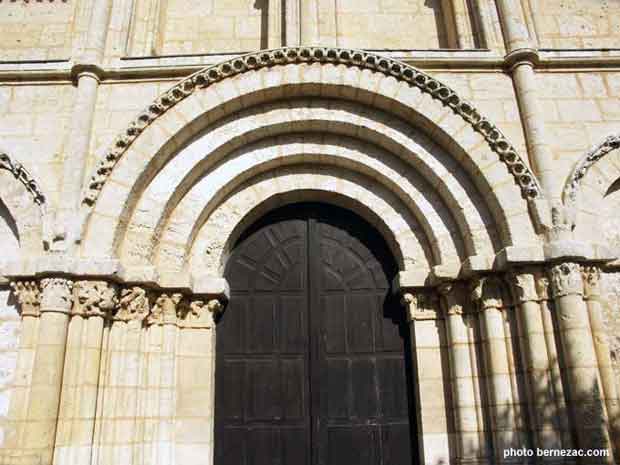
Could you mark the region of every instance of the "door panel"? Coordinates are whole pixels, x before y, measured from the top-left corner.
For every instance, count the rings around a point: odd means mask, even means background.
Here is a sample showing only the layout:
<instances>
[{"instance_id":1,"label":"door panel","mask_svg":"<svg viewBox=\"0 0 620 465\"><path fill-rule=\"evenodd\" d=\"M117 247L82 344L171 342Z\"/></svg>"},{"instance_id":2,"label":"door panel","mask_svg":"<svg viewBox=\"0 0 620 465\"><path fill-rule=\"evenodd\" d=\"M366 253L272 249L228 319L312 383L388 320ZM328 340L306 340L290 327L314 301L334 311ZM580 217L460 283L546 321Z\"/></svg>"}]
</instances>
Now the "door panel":
<instances>
[{"instance_id":1,"label":"door panel","mask_svg":"<svg viewBox=\"0 0 620 465\"><path fill-rule=\"evenodd\" d=\"M324 465L360 464L375 465L412 464L411 397L411 369L404 358L410 347L401 307L389 296L389 284L397 271L392 258L378 234L365 223L346 211L318 204L303 204L280 210L257 223L240 239L227 264L226 276L231 286L231 299L217 329L215 465L291 464Z\"/></svg>"}]
</instances>

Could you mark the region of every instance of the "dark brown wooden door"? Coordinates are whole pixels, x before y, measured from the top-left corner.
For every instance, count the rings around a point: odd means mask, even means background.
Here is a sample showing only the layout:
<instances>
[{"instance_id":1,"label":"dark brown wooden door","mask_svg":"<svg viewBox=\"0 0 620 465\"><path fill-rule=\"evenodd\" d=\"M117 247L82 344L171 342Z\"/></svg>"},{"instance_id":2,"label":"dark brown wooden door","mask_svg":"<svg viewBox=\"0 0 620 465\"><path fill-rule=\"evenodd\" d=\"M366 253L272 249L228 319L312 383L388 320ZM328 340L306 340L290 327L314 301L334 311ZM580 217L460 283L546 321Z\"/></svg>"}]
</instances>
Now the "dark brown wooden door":
<instances>
[{"instance_id":1,"label":"dark brown wooden door","mask_svg":"<svg viewBox=\"0 0 620 465\"><path fill-rule=\"evenodd\" d=\"M239 240L228 262L225 274L231 286L231 299L217 329L215 415L215 465L409 465L417 454L413 449L411 368L406 355L411 349L402 309L389 292L389 285L396 272L396 267L382 240L370 226L347 211L321 204L297 204L272 213L256 224Z\"/></svg>"}]
</instances>

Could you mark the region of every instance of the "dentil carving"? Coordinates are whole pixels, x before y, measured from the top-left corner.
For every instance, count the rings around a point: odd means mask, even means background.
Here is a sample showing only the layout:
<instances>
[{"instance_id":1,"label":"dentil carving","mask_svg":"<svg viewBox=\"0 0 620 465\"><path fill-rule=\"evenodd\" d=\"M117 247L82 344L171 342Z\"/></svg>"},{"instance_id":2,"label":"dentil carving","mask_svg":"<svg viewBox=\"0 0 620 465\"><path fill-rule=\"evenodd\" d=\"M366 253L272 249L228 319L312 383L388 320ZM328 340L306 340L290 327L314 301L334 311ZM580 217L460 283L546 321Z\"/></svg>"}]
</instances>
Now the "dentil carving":
<instances>
[{"instance_id":1,"label":"dentil carving","mask_svg":"<svg viewBox=\"0 0 620 465\"><path fill-rule=\"evenodd\" d=\"M480 134L512 175L524 198L533 199L541 196L541 190L536 178L510 141L494 123L485 117L470 103L461 98L455 91L431 76L413 67L398 61L369 52L338 48L312 47L289 48L257 52L233 59L204 69L183 80L160 96L137 116L114 141L99 163L91 177L82 201L84 205L93 206L115 166L141 133L158 118L197 90L206 88L222 80L249 71L279 65L299 63L330 63L367 69L384 74L405 82L442 103L469 124L473 130Z\"/></svg>"},{"instance_id":2,"label":"dentil carving","mask_svg":"<svg viewBox=\"0 0 620 465\"><path fill-rule=\"evenodd\" d=\"M116 319L123 321L132 321L130 320L142 321L148 315L150 306L147 294L144 288L136 287L132 287L132 288L122 290L119 304L119 308L115 316Z\"/></svg>"},{"instance_id":3,"label":"dentil carving","mask_svg":"<svg viewBox=\"0 0 620 465\"><path fill-rule=\"evenodd\" d=\"M580 265L576 263L572 263L561 263L550 268L550 281L553 295L557 297L573 294L583 295L583 284Z\"/></svg>"},{"instance_id":4,"label":"dentil carving","mask_svg":"<svg viewBox=\"0 0 620 465\"><path fill-rule=\"evenodd\" d=\"M20 306L20 312L22 316L40 316L40 292L38 283L35 281L17 281L10 284Z\"/></svg>"},{"instance_id":5,"label":"dentil carving","mask_svg":"<svg viewBox=\"0 0 620 465\"><path fill-rule=\"evenodd\" d=\"M73 285L73 281L62 278L46 278L41 280L41 311L64 312L69 312L71 309L73 301L72 295Z\"/></svg>"},{"instance_id":6,"label":"dentil carving","mask_svg":"<svg viewBox=\"0 0 620 465\"><path fill-rule=\"evenodd\" d=\"M114 286L105 282L99 281L81 281L75 284L77 297L74 312L77 314L82 314L88 316L109 316L116 307L118 303L117 292Z\"/></svg>"}]
</instances>

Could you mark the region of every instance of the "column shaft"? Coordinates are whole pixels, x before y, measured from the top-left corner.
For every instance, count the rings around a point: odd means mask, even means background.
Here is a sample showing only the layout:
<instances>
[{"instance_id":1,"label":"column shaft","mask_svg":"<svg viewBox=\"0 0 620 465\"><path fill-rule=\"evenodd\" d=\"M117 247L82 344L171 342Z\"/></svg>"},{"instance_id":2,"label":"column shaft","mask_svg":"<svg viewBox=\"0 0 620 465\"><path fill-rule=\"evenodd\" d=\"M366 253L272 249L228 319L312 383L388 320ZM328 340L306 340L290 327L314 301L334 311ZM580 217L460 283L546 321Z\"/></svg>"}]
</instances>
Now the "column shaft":
<instances>
[{"instance_id":1,"label":"column shaft","mask_svg":"<svg viewBox=\"0 0 620 465\"><path fill-rule=\"evenodd\" d=\"M300 15L300 0L285 0L284 4L285 6L285 46L292 47L299 46L301 38Z\"/></svg>"},{"instance_id":2,"label":"column shaft","mask_svg":"<svg viewBox=\"0 0 620 465\"><path fill-rule=\"evenodd\" d=\"M514 462L514 458L504 458L503 452L508 449L521 447L514 401L512 379L506 342L506 337L504 325L502 286L500 279L495 278L482 278L474 291L474 299L480 301L480 315L481 331L483 338L487 384L495 458L496 462L502 464Z\"/></svg>"},{"instance_id":3,"label":"column shaft","mask_svg":"<svg viewBox=\"0 0 620 465\"><path fill-rule=\"evenodd\" d=\"M577 435L577 447L584 449L610 448L607 414L603 397L604 393L599 377L596 354L586 305L583 299L583 284L579 265L575 263L562 263L551 268L551 278L558 317L557 319L565 362L568 381L569 407L572 411ZM613 457L604 458L598 457L583 457L581 464L590 464L613 463Z\"/></svg>"},{"instance_id":4,"label":"column shaft","mask_svg":"<svg viewBox=\"0 0 620 465\"><path fill-rule=\"evenodd\" d=\"M605 326L601 301L600 276L600 269L593 267L585 267L583 273L589 318L602 388L609 421L611 438L615 456L620 458L620 401L616 379L612 364L608 337Z\"/></svg>"}]
</instances>

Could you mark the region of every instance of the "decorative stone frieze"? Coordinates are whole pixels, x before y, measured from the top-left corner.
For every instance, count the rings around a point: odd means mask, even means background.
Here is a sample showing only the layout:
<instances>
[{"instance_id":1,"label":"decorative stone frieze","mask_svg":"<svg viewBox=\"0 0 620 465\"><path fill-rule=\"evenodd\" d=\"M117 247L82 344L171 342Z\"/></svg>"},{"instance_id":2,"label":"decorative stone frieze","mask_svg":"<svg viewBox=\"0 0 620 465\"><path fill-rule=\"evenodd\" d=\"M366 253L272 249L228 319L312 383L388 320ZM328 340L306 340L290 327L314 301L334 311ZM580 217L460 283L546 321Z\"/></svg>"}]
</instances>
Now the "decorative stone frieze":
<instances>
[{"instance_id":1,"label":"decorative stone frieze","mask_svg":"<svg viewBox=\"0 0 620 465\"><path fill-rule=\"evenodd\" d=\"M147 324L177 324L177 308L183 297L183 295L179 293L170 293L172 294L162 293L156 298L155 303L147 318Z\"/></svg>"},{"instance_id":2,"label":"decorative stone frieze","mask_svg":"<svg viewBox=\"0 0 620 465\"><path fill-rule=\"evenodd\" d=\"M534 271L528 270L517 270L519 271L514 271L508 274L508 279L515 299L518 303L522 303L530 301L538 301L539 297L536 283L537 277Z\"/></svg>"},{"instance_id":3,"label":"decorative stone frieze","mask_svg":"<svg viewBox=\"0 0 620 465\"><path fill-rule=\"evenodd\" d=\"M148 316L150 309L149 299L146 290L140 287L135 286L130 288L121 290L121 295L118 310L114 316L115 320L126 321L143 321Z\"/></svg>"},{"instance_id":4,"label":"decorative stone frieze","mask_svg":"<svg viewBox=\"0 0 620 465\"><path fill-rule=\"evenodd\" d=\"M600 143L589 150L579 161L568 178L564 187L563 194L563 199L565 203L570 202L575 202L577 198L580 183L587 173L590 168L598 161L614 150L620 149L620 134L615 134L607 137Z\"/></svg>"},{"instance_id":5,"label":"decorative stone frieze","mask_svg":"<svg viewBox=\"0 0 620 465\"><path fill-rule=\"evenodd\" d=\"M520 188L523 196L528 199L541 197L541 190L536 178L508 139L497 126L485 117L470 103L461 98L454 90L423 72L402 62L368 52L348 49L317 47L291 47L250 53L204 69L183 80L155 100L132 121L123 133L118 136L105 154L92 175L82 199L84 205L92 207L115 166L143 130L170 109L199 89L207 87L222 80L248 71L280 65L307 63L324 63L339 64L372 70L408 83L440 102L466 121L474 130L482 135L489 146L506 166Z\"/></svg>"},{"instance_id":6,"label":"decorative stone frieze","mask_svg":"<svg viewBox=\"0 0 620 465\"><path fill-rule=\"evenodd\" d=\"M57 312L68 313L71 311L73 304L73 281L63 278L57 278L45 278L41 280L41 312Z\"/></svg>"},{"instance_id":7,"label":"decorative stone frieze","mask_svg":"<svg viewBox=\"0 0 620 465\"><path fill-rule=\"evenodd\" d=\"M549 272L551 289L554 297L560 297L573 294L579 295L583 295L584 289L580 265L577 263L569 263L564 263L558 264L550 268Z\"/></svg>"},{"instance_id":8,"label":"decorative stone frieze","mask_svg":"<svg viewBox=\"0 0 620 465\"><path fill-rule=\"evenodd\" d=\"M98 316L109 317L118 304L118 298L116 286L103 281L77 281L74 287L76 295L76 299L73 310L73 314L78 314L86 316Z\"/></svg>"},{"instance_id":9,"label":"decorative stone frieze","mask_svg":"<svg viewBox=\"0 0 620 465\"><path fill-rule=\"evenodd\" d=\"M601 271L599 267L593 266L583 266L581 269L583 282L584 286L584 296L589 300L595 300L600 299L602 290L601 289Z\"/></svg>"},{"instance_id":10,"label":"decorative stone frieze","mask_svg":"<svg viewBox=\"0 0 620 465\"><path fill-rule=\"evenodd\" d=\"M494 276L486 276L479 279L473 283L471 293L472 301L479 303L481 310L492 308L500 309L504 308L504 303L503 284L501 278Z\"/></svg>"},{"instance_id":11,"label":"decorative stone frieze","mask_svg":"<svg viewBox=\"0 0 620 465\"><path fill-rule=\"evenodd\" d=\"M17 281L10 284L10 285L17 300L20 306L20 312L22 316L40 316L40 292L39 283L36 281Z\"/></svg>"},{"instance_id":12,"label":"decorative stone frieze","mask_svg":"<svg viewBox=\"0 0 620 465\"><path fill-rule=\"evenodd\" d=\"M11 157L6 153L0 152L0 168L11 172L16 179L21 183L32 196L34 201L38 205L43 205L46 199L45 198L40 187L36 181L24 167L23 165L11 159Z\"/></svg>"}]
</instances>

